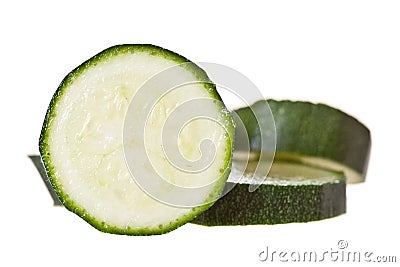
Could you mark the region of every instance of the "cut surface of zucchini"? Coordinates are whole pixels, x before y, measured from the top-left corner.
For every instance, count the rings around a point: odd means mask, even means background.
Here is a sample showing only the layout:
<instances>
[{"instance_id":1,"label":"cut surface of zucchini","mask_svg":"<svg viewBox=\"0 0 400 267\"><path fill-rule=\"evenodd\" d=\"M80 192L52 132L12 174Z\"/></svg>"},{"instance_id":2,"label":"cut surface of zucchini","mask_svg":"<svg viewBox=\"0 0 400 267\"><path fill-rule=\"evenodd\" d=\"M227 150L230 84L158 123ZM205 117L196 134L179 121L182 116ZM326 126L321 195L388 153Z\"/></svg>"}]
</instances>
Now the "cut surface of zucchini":
<instances>
[{"instance_id":1,"label":"cut surface of zucchini","mask_svg":"<svg viewBox=\"0 0 400 267\"><path fill-rule=\"evenodd\" d=\"M85 62L68 74L64 79L53 96L46 115L39 142L40 154L50 181L60 200L66 208L78 215L100 231L117 234L138 235L160 234L172 230L188 221L211 205L221 192L230 171L232 150L233 122L230 114L222 102L216 90L215 85L210 82L204 71L185 58L168 50L152 45L120 45L106 49ZM193 162L205 156L212 160L203 171L190 173L173 165L163 151L163 131L175 131L174 125L166 124L168 118L180 105L198 99L208 99L205 109L214 115L213 120L201 119L190 121L182 127L177 136L175 153L179 153L187 162ZM169 68L175 68L175 77L170 77L158 86L171 86L171 80L183 78L197 82L181 85L162 96L154 103L148 103L145 99L131 108L134 97L140 93L145 96L154 93L151 89L147 92L140 90L149 79ZM129 160L136 160L140 161L145 156L151 165L142 166L147 173L155 172L170 186L166 187L157 186L157 181L149 181L157 191L157 196L149 194L143 189L134 176L135 170L129 169ZM204 190L190 197L196 199L197 206L179 207L158 200L175 187L200 187L214 183L208 190ZM128 128L124 125L127 116L136 117L126 113L144 110L148 104L153 104L147 115L143 130L139 127ZM200 144L205 139L213 143L214 155L202 155ZM137 153L137 143L144 143L146 154ZM185 200L186 195L176 195L177 199ZM126 153L136 156L127 160Z\"/></svg>"}]
</instances>

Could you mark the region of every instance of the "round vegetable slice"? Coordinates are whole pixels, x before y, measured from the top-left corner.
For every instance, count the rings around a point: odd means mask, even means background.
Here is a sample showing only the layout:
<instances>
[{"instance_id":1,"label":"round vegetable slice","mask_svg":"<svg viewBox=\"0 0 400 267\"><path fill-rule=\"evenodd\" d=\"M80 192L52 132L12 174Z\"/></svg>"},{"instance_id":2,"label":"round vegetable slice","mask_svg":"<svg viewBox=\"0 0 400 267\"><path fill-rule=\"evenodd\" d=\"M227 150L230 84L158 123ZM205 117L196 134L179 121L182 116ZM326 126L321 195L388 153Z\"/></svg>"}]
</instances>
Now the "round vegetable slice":
<instances>
[{"instance_id":1,"label":"round vegetable slice","mask_svg":"<svg viewBox=\"0 0 400 267\"><path fill-rule=\"evenodd\" d=\"M371 142L370 130L361 123L349 115L339 110L323 104L315 104L307 102L302 102L267 100L275 119L277 143L275 158L278 160L294 160L313 165L340 171L344 171L348 183L356 183L365 181L368 164ZM259 127L253 113L266 103L262 100L255 103L250 107L247 107L236 110L237 114L243 122L246 128L253 157L255 157L261 146ZM248 138L236 133L236 138ZM270 133L266 132L263 134L267 135Z\"/></svg>"},{"instance_id":2,"label":"round vegetable slice","mask_svg":"<svg viewBox=\"0 0 400 267\"><path fill-rule=\"evenodd\" d=\"M61 83L52 99L46 115L39 142L40 154L50 181L60 200L67 209L75 213L100 231L117 234L136 235L161 234L172 230L185 223L210 206L221 193L230 170L232 153L233 119L221 100L216 90L204 71L187 59L171 51L152 45L118 45L105 50L86 61L67 75ZM213 120L203 119L194 119L183 125L177 135L177 149L170 149L166 156L163 145L163 132L175 131L173 121L168 121L170 115L183 104L197 99L208 100L203 108L214 115ZM158 88L171 86L182 78L193 82L186 84L181 84L158 99L150 109L143 129L134 125L136 114L128 113L147 109L149 104L146 99L146 94L154 96L154 90L145 84L164 71L173 68L173 76L162 75L157 84ZM213 158L204 170L189 172L174 166L169 157L180 156L189 162L194 162L203 156L204 152L199 143L206 139L211 140L215 154L207 156ZM163 196L171 193L174 189L183 187L188 188L196 187L207 188L191 196L199 205L177 205L163 201ZM150 194L138 180L144 177L134 177L137 173L150 176L155 173L161 177L164 184L152 180L148 182L158 195ZM139 166L141 173L128 167L137 166L128 160L139 161L146 157L148 164ZM178 111L185 118L191 115L190 108ZM146 153L138 154L138 142L146 148ZM189 196L177 194L175 198L184 200ZM126 117L132 118L131 124L126 124ZM141 99L134 98L140 94ZM127 158L127 154L135 156Z\"/></svg>"},{"instance_id":3,"label":"round vegetable slice","mask_svg":"<svg viewBox=\"0 0 400 267\"><path fill-rule=\"evenodd\" d=\"M246 168L246 161L240 161L234 160L231 175L226 183L234 188L210 208L194 219L192 223L209 226L231 225L281 224L285 223L314 221L333 217L346 212L346 183L344 174L291 161L274 161L267 177L253 177L253 173L259 161L249 161ZM249 187L252 183L260 186L253 192L249 192ZM243 165L246 169L242 179Z\"/></svg>"}]
</instances>

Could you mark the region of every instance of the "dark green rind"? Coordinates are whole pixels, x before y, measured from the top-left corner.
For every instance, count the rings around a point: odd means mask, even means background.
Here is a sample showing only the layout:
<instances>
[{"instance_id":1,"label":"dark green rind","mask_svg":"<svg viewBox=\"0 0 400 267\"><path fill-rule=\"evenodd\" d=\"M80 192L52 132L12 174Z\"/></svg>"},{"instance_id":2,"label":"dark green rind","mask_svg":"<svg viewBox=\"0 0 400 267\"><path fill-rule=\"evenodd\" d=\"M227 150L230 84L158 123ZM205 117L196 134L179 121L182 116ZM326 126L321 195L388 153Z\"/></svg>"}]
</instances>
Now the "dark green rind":
<instances>
[{"instance_id":1,"label":"dark green rind","mask_svg":"<svg viewBox=\"0 0 400 267\"><path fill-rule=\"evenodd\" d=\"M277 143L276 150L277 158L281 154L284 158L291 154L296 157L300 156L316 157L331 160L343 164L358 173L360 177L355 178L350 175L346 174L348 182L361 182L365 180L368 164L371 142L370 132L368 128L351 116L339 110L323 104L315 104L307 102L300 102L267 100L275 120ZM248 133L251 151L258 152L261 146L260 131L254 115L250 108L248 107L236 110L238 116L242 119ZM261 100L250 107L254 110L258 110L265 103ZM239 135L235 138L241 138Z\"/></svg>"},{"instance_id":2,"label":"dark green rind","mask_svg":"<svg viewBox=\"0 0 400 267\"><path fill-rule=\"evenodd\" d=\"M217 186L221 190L213 193L206 202L213 199L222 192L225 183L230 173L231 161L231 154L233 146L234 126L233 119L230 113L224 105L221 98L216 90L216 86L208 77L205 71L184 57L169 50L149 44L125 44L114 46L106 49L84 62L72 71L64 78L54 94L47 109L39 140L39 150L43 164L50 182L62 204L70 211L76 214L98 230L106 233L126 235L150 235L163 234L171 231L181 226L192 219L200 213L212 206L215 200L206 205L193 208L191 213L174 221L167 225L162 225L158 228L145 228L139 229L125 228L121 228L99 221L88 213L85 209L81 207L64 192L61 184L58 182L56 172L51 160L51 156L48 145L49 129L51 128L53 119L56 116L57 104L62 97L65 90L86 70L92 67L117 55L139 52L145 52L150 55L163 57L170 60L174 61L178 64L187 63L186 68L191 72L201 81L205 88L220 106L221 112L225 122L225 126L228 131L228 135L227 139L228 145L228 151L225 162L226 162L225 171L220 181Z\"/></svg>"},{"instance_id":3,"label":"dark green rind","mask_svg":"<svg viewBox=\"0 0 400 267\"><path fill-rule=\"evenodd\" d=\"M346 183L343 174L341 178L334 182L328 182L317 185L312 184L294 185L286 185L266 184L259 186L255 192L249 192L249 184L232 184L234 187L229 193L220 199L210 208L191 221L193 223L208 226L243 225L278 224L315 221L334 217L346 212Z\"/></svg>"}]
</instances>

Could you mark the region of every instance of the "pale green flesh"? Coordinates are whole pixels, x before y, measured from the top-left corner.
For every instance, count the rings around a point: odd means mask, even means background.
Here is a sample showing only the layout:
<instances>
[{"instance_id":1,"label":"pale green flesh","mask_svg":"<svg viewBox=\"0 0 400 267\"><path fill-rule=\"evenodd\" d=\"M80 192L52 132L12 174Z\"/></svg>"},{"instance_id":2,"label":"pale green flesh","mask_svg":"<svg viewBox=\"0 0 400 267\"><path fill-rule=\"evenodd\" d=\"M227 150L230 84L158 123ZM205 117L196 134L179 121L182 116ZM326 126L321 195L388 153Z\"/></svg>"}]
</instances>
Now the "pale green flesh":
<instances>
[{"instance_id":1,"label":"pale green flesh","mask_svg":"<svg viewBox=\"0 0 400 267\"><path fill-rule=\"evenodd\" d=\"M101 223L120 229L158 229L177 221L193 212L193 208L179 208L166 205L145 194L136 184L125 162L123 147L123 125L126 111L131 100L142 83L155 74L164 69L177 64L173 61L142 52L131 54L117 55L84 71L65 89L61 98L56 102L55 115L49 125L47 143L56 182L60 186L59 190L66 195L81 209L85 211L82 217L89 216ZM172 168L163 155L161 141L161 131L168 115L183 102L196 98L214 98L201 83L182 87L161 99L152 112L146 125L145 143L149 158L157 172L167 181L178 186L200 186L212 183L221 176L221 168L226 167L227 155L231 153L224 130L217 122L202 120L187 124L179 136L179 150L187 160L196 160L201 156L198 147L201 140L209 139L215 144L216 152L214 161L206 171L198 174L189 174ZM205 203L213 191L195 197L203 199ZM219 104L208 108L214 108L216 113L221 112ZM188 71L182 68L182 75L193 75ZM227 122L221 121L221 126Z\"/></svg>"},{"instance_id":2,"label":"pale green flesh","mask_svg":"<svg viewBox=\"0 0 400 267\"><path fill-rule=\"evenodd\" d=\"M284 152L276 152L274 156L274 160L278 162L294 162L299 164L303 164L304 166L315 167L316 171L319 167L322 171L323 169L332 170L332 172L342 172L346 175L346 180L351 180L351 183L355 183L362 182L364 179L362 175L358 172L351 168L345 165L335 161L329 159L318 157L307 156L294 153ZM233 154L233 158L234 162L239 163L244 161L248 158L249 162L256 162L259 158L259 153L255 152L235 151Z\"/></svg>"},{"instance_id":3,"label":"pale green flesh","mask_svg":"<svg viewBox=\"0 0 400 267\"><path fill-rule=\"evenodd\" d=\"M228 182L243 184L264 184L287 185L319 185L327 183L335 183L340 181L343 176L340 172L335 172L295 162L279 161L274 161L269 172L266 176L254 176L258 161L250 160L250 162L234 160L232 164L232 175L229 177ZM244 173L243 178L241 178L240 173Z\"/></svg>"},{"instance_id":4,"label":"pale green flesh","mask_svg":"<svg viewBox=\"0 0 400 267\"><path fill-rule=\"evenodd\" d=\"M285 153L281 152L276 154L275 158L279 160L293 160L298 162L304 164L317 167L322 168L339 171L344 173L346 177L347 183L357 183L362 182L366 179L360 173L353 169L342 163L325 158L308 156L291 153Z\"/></svg>"}]
</instances>

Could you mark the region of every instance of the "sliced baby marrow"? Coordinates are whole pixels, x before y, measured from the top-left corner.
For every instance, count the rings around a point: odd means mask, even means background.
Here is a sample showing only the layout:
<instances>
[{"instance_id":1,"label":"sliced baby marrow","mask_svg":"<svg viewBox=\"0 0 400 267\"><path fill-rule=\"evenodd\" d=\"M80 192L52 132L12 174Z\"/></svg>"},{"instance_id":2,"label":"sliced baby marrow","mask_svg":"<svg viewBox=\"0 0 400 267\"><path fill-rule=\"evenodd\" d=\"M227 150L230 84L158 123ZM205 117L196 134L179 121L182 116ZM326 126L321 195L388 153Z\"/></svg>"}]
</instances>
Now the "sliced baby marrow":
<instances>
[{"instance_id":1,"label":"sliced baby marrow","mask_svg":"<svg viewBox=\"0 0 400 267\"><path fill-rule=\"evenodd\" d=\"M371 141L370 132L367 127L351 116L339 110L323 104L315 104L307 102L300 102L267 100L275 121L277 141L275 159L280 160L294 160L312 165L345 172L347 182L351 183L364 182L367 171ZM253 113L265 105L264 100L254 103L251 107L240 108L236 111L243 123L247 131L252 157L256 158L261 146L260 130ZM237 131L235 139L247 138ZM269 136L268 131L262 134Z\"/></svg>"},{"instance_id":2,"label":"sliced baby marrow","mask_svg":"<svg viewBox=\"0 0 400 267\"><path fill-rule=\"evenodd\" d=\"M246 168L246 161L240 161L234 160L231 174L226 185L234 188L210 208L194 219L192 223L209 226L231 225L281 224L285 223L314 221L333 217L346 212L346 181L343 173L333 171L298 163L294 161L274 161L267 177L254 177L253 173L258 163L250 160ZM259 187L254 191L249 193L249 186L255 184ZM242 179L242 171L245 167L245 171Z\"/></svg>"},{"instance_id":3,"label":"sliced baby marrow","mask_svg":"<svg viewBox=\"0 0 400 267\"><path fill-rule=\"evenodd\" d=\"M171 51L152 45L119 45L107 49L91 58L70 72L63 80L52 98L46 114L39 141L40 154L50 181L60 200L67 209L75 213L100 231L117 234L136 235L161 234L174 229L188 221L210 206L220 194L230 171L234 129L232 117L222 102L215 88L203 70L187 59ZM179 110L180 118L190 118L191 113L198 115L198 110L205 109L215 115L214 120L202 119L191 120L182 127L177 136L177 149L168 151L170 157L181 156L191 162L196 162L205 152L198 146L205 138L213 142L214 152L211 163L204 170L188 172L173 164L165 153L163 145L163 131L174 131L175 124L168 122L169 116L181 105L197 99L206 100L207 104L201 108L194 104L191 109ZM196 205L181 205L166 202L164 196L172 196L181 201L196 199ZM140 89L161 72L174 68L168 75L164 75L145 90ZM143 122L134 117L147 108L149 112L143 129L139 126ZM204 188L197 194L189 195L179 189L183 188ZM156 95L164 85L168 87L177 86L174 90L164 95ZM161 97L150 108L146 96ZM147 181L147 176L158 175L163 180ZM173 84L177 81L182 82L182 78L190 84ZM138 148L143 141L146 153ZM127 117L132 118L131 125L125 121ZM149 188L139 182L149 182ZM145 177L134 177L142 173ZM158 193L149 192L148 188ZM140 94L141 99L134 98Z\"/></svg>"}]
</instances>

